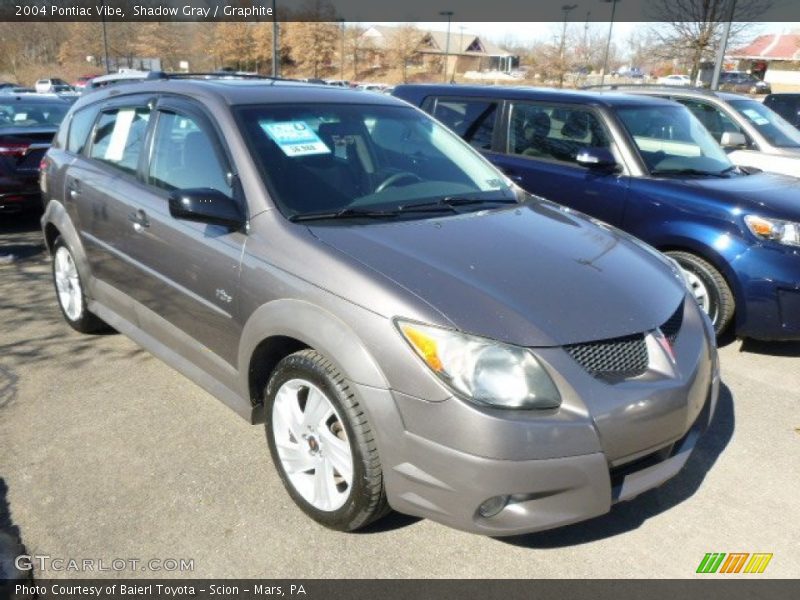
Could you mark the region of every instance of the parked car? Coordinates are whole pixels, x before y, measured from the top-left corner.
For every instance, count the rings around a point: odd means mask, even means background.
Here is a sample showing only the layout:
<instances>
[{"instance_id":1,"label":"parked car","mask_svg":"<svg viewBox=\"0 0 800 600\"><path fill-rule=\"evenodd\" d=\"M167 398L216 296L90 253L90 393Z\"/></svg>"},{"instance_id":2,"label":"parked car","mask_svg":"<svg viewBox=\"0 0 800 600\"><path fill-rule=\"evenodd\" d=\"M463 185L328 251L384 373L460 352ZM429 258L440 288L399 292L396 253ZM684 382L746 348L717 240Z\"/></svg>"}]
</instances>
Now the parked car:
<instances>
[{"instance_id":1,"label":"parked car","mask_svg":"<svg viewBox=\"0 0 800 600\"><path fill-rule=\"evenodd\" d=\"M62 79L56 78L50 78L48 79L40 79L35 82L34 88L37 93L54 93L60 91L72 91L68 83Z\"/></svg>"},{"instance_id":2,"label":"parked car","mask_svg":"<svg viewBox=\"0 0 800 600\"><path fill-rule=\"evenodd\" d=\"M98 90L75 103L42 167L42 188L49 202L41 223L52 260L58 303L67 322L78 331L95 331L105 323L129 336L254 422L264 420L272 459L292 499L308 515L327 526L348 531L367 525L391 508L477 533L501 535L544 529L604 514L614 502L629 499L678 473L714 410L719 382L713 332L673 262L620 231L526 194L442 125L392 96L287 82L167 79Z\"/></svg>"},{"instance_id":3,"label":"parked car","mask_svg":"<svg viewBox=\"0 0 800 600\"><path fill-rule=\"evenodd\" d=\"M20 96L0 95L0 213L17 212L34 209L42 210L38 176L39 165L61 121L69 108L70 104L57 98L44 98L34 94Z\"/></svg>"},{"instance_id":4,"label":"parked car","mask_svg":"<svg viewBox=\"0 0 800 600\"><path fill-rule=\"evenodd\" d=\"M738 336L775 340L800 338L800 179L768 173L751 174L737 168L692 113L679 104L648 96L600 92L568 92L531 88L500 88L436 85L397 86L395 94L433 114L478 149L528 191L586 213L629 232L678 260L692 285L698 303L710 316L718 334L731 326Z\"/></svg>"},{"instance_id":5,"label":"parked car","mask_svg":"<svg viewBox=\"0 0 800 600\"><path fill-rule=\"evenodd\" d=\"M76 80L72 85L75 90L82 91L88 86L90 82L93 78L99 76L96 74L92 74L86 75L79 76Z\"/></svg>"},{"instance_id":6,"label":"parked car","mask_svg":"<svg viewBox=\"0 0 800 600\"><path fill-rule=\"evenodd\" d=\"M657 84L676 86L691 86L692 84L691 78L689 76L680 74L675 74L671 75L665 76L657 78Z\"/></svg>"},{"instance_id":7,"label":"parked car","mask_svg":"<svg viewBox=\"0 0 800 600\"><path fill-rule=\"evenodd\" d=\"M732 92L738 92L754 94L767 94L771 93L771 86L767 83L750 74L740 71L728 71L720 73L719 86L720 90Z\"/></svg>"},{"instance_id":8,"label":"parked car","mask_svg":"<svg viewBox=\"0 0 800 600\"><path fill-rule=\"evenodd\" d=\"M633 94L643 94L657 96L676 101L689 108L727 153L734 164L746 168L753 168L795 176L800 176L800 132L767 106L756 100L739 94L695 89L683 90L653 86L622 86L612 85L603 87Z\"/></svg>"},{"instance_id":9,"label":"parked car","mask_svg":"<svg viewBox=\"0 0 800 600\"><path fill-rule=\"evenodd\" d=\"M792 93L778 93L768 95L764 100L763 104L779 115L796 128L800 128L800 94Z\"/></svg>"}]
</instances>

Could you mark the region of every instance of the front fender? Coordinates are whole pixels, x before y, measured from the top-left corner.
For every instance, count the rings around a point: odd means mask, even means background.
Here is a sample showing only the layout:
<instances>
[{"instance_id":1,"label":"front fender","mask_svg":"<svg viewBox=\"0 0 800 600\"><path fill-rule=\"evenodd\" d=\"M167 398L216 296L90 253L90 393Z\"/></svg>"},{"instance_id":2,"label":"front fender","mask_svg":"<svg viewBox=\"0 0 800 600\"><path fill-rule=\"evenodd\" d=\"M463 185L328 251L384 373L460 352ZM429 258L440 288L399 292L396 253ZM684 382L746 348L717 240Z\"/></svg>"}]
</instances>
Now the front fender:
<instances>
[{"instance_id":1,"label":"front fender","mask_svg":"<svg viewBox=\"0 0 800 600\"><path fill-rule=\"evenodd\" d=\"M354 383L384 389L389 387L386 377L355 331L340 318L328 311L308 302L295 299L277 299L261 306L253 312L247 320L239 346L238 359L241 389L248 389L248 382L250 361L257 346L265 339L276 336L283 336L293 338L323 354L334 363L347 379Z\"/></svg>"}]
</instances>

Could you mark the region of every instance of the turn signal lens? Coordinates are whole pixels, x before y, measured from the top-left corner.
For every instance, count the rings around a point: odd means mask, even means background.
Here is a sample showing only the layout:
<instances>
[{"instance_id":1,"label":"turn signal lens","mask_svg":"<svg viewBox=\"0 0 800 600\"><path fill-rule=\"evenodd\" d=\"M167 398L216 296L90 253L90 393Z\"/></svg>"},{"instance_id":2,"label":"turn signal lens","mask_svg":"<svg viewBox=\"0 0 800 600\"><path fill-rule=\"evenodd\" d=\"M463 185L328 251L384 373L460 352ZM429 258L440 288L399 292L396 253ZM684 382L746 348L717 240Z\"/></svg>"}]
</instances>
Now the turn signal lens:
<instances>
[{"instance_id":1,"label":"turn signal lens","mask_svg":"<svg viewBox=\"0 0 800 600\"><path fill-rule=\"evenodd\" d=\"M762 217L754 215L745 215L744 221L749 230L756 236L760 238L775 241L787 245L800 246L800 223L769 218Z\"/></svg>"},{"instance_id":2,"label":"turn signal lens","mask_svg":"<svg viewBox=\"0 0 800 600\"><path fill-rule=\"evenodd\" d=\"M437 344L435 340L421 331L408 324L401 325L402 331L431 369L437 373L443 371L443 366L437 352Z\"/></svg>"}]
</instances>

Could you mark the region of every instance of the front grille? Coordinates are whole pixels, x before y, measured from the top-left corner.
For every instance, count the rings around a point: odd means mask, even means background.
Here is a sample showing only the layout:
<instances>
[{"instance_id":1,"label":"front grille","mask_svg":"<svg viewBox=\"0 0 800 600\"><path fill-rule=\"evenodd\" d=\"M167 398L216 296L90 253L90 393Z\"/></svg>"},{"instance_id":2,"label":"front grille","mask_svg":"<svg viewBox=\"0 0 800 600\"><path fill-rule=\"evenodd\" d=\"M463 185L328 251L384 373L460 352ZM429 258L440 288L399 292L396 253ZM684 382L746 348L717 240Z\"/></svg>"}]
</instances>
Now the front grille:
<instances>
[{"instance_id":1,"label":"front grille","mask_svg":"<svg viewBox=\"0 0 800 600\"><path fill-rule=\"evenodd\" d=\"M636 377L645 373L649 365L649 357L644 333L640 333L622 337L564 346L572 358L594 377L616 381ZM670 344L674 343L682 326L684 307L683 300L677 309L660 328L663 335L669 340Z\"/></svg>"},{"instance_id":2,"label":"front grille","mask_svg":"<svg viewBox=\"0 0 800 600\"><path fill-rule=\"evenodd\" d=\"M682 324L684 309L683 300L674 313L660 328L663 335L673 344L677 337Z\"/></svg>"},{"instance_id":3,"label":"front grille","mask_svg":"<svg viewBox=\"0 0 800 600\"><path fill-rule=\"evenodd\" d=\"M648 353L644 334L636 334L628 336L586 343L569 345L564 347L571 356L577 362L594 377L616 380L636 377L646 372L649 362Z\"/></svg>"}]
</instances>

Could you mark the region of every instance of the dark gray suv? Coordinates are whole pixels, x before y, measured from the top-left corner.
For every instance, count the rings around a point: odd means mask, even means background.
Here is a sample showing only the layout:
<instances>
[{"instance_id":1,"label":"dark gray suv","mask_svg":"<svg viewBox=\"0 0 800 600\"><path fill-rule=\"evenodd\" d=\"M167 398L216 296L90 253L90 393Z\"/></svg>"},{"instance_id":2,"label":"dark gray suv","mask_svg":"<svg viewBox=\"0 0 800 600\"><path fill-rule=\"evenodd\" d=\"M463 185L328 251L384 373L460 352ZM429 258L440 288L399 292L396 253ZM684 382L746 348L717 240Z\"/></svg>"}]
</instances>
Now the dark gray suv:
<instances>
[{"instance_id":1,"label":"dark gray suv","mask_svg":"<svg viewBox=\"0 0 800 600\"><path fill-rule=\"evenodd\" d=\"M58 301L67 323L82 333L110 327L124 333L253 422L265 422L271 457L291 497L312 518L335 529L353 530L372 522L391 508L474 532L499 535L541 530L596 516L677 474L715 410L719 380L714 334L673 262L620 231L523 192L460 139L420 111L394 98L356 91L277 81L224 79L191 80L167 77L90 93L72 108L46 157L40 181L48 205L42 223L53 266Z\"/></svg>"}]
</instances>

